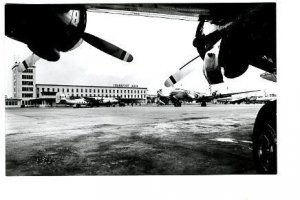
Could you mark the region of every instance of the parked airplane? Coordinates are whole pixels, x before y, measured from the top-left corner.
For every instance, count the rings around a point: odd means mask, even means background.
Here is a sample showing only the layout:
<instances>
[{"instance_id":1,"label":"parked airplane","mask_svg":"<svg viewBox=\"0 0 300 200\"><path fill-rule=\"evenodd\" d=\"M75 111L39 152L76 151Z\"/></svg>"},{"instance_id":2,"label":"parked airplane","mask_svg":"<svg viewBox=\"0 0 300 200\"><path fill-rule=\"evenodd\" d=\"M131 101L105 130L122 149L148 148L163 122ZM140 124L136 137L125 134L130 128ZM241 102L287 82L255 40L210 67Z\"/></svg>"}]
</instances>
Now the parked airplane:
<instances>
[{"instance_id":1,"label":"parked airplane","mask_svg":"<svg viewBox=\"0 0 300 200\"><path fill-rule=\"evenodd\" d=\"M239 104L243 102L245 102L249 99L246 97L227 97L223 98L217 99L217 102L224 104Z\"/></svg>"},{"instance_id":2,"label":"parked airplane","mask_svg":"<svg viewBox=\"0 0 300 200\"><path fill-rule=\"evenodd\" d=\"M191 102L195 101L201 103L201 106L205 107L207 102L209 102L215 99L230 97L233 95L246 93L255 92L259 91L260 90L255 90L239 92L221 94L221 93L214 92L210 95L198 92L177 88L173 90L172 90L168 96L163 96L162 94L162 90L159 90L157 93L158 104L160 105L164 105L171 101L175 107L179 107L181 106L183 101L187 102Z\"/></svg>"},{"instance_id":3,"label":"parked airplane","mask_svg":"<svg viewBox=\"0 0 300 200\"><path fill-rule=\"evenodd\" d=\"M267 96L263 97L259 97L254 100L254 103L266 103L274 101L278 100L277 99L277 97L275 96Z\"/></svg>"},{"instance_id":4,"label":"parked airplane","mask_svg":"<svg viewBox=\"0 0 300 200\"><path fill-rule=\"evenodd\" d=\"M72 106L75 108L84 107L90 106L89 102L84 99L85 98L71 99L67 98L65 94L61 93L57 93L56 96L56 103L59 104L64 104Z\"/></svg>"},{"instance_id":5,"label":"parked airplane","mask_svg":"<svg viewBox=\"0 0 300 200\"><path fill-rule=\"evenodd\" d=\"M191 102L195 100L195 96L190 91L182 89L177 88L173 90L172 90L169 95L163 95L162 93L162 89L158 90L157 95L157 101L158 105L166 105L170 103L171 103L176 107L180 107L183 101Z\"/></svg>"},{"instance_id":6,"label":"parked airplane","mask_svg":"<svg viewBox=\"0 0 300 200\"><path fill-rule=\"evenodd\" d=\"M104 106L111 107L109 106L116 107L114 106L119 105L120 107L124 107L125 105L125 103L121 102L122 101L118 98L108 97L83 97L88 101L94 106Z\"/></svg>"}]
</instances>

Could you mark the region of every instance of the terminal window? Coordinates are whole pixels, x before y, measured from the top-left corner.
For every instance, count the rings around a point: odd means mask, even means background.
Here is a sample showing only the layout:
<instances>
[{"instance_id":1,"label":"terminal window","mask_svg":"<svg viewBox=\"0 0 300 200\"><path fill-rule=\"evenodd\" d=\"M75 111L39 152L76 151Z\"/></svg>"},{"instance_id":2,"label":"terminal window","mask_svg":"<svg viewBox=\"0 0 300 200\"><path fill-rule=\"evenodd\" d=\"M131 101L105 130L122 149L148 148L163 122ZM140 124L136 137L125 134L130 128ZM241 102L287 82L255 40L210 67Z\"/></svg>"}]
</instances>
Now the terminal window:
<instances>
[{"instance_id":1,"label":"terminal window","mask_svg":"<svg viewBox=\"0 0 300 200\"><path fill-rule=\"evenodd\" d=\"M33 82L31 81L22 81L22 85L33 85Z\"/></svg>"}]
</instances>

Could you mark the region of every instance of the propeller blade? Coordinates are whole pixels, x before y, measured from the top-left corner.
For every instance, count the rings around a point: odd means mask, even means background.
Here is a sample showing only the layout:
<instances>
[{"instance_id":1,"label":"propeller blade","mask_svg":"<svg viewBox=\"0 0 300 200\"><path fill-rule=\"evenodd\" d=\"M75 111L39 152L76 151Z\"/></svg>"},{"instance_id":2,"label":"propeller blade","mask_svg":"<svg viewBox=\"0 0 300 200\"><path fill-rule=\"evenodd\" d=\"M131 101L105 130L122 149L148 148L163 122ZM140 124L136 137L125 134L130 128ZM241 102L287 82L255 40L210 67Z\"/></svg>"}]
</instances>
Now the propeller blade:
<instances>
[{"instance_id":1,"label":"propeller blade","mask_svg":"<svg viewBox=\"0 0 300 200\"><path fill-rule=\"evenodd\" d=\"M19 72L23 72L24 71L30 67L34 66L36 62L40 59L40 57L34 54L33 54L27 58L21 63L20 62L18 67L19 68L17 68Z\"/></svg>"},{"instance_id":2,"label":"propeller blade","mask_svg":"<svg viewBox=\"0 0 300 200\"><path fill-rule=\"evenodd\" d=\"M127 52L120 48L110 43L95 36L88 33L84 33L82 38L85 41L96 48L110 55L119 59L127 62L131 62L133 60L133 56Z\"/></svg>"},{"instance_id":3,"label":"propeller blade","mask_svg":"<svg viewBox=\"0 0 300 200\"><path fill-rule=\"evenodd\" d=\"M175 73L168 78L165 82L164 84L167 88L168 87L172 86L178 82L186 76L192 71L196 68L195 67L194 65L187 65L189 64L201 56L197 56L191 60L183 66ZM190 67L187 67L188 66Z\"/></svg>"}]
</instances>

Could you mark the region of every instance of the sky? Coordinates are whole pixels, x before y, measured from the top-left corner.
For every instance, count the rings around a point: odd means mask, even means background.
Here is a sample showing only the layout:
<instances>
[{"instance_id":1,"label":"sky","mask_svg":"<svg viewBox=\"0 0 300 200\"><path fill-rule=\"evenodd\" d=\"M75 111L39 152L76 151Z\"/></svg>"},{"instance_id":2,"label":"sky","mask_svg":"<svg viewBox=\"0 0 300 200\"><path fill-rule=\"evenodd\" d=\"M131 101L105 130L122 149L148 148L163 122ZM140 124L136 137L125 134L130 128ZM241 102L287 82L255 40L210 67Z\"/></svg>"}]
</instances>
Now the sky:
<instances>
[{"instance_id":1,"label":"sky","mask_svg":"<svg viewBox=\"0 0 300 200\"><path fill-rule=\"evenodd\" d=\"M93 34L114 44L126 50L133 55L134 59L131 63L127 63L114 58L96 49L85 42L76 49L65 53L61 53L61 57L59 61L55 62L49 62L41 59L36 63L37 71L37 83L52 84L100 85L110 86L114 84L136 84L142 87L148 87L148 94L156 94L157 89L163 89L164 92L168 92L173 88L166 88L163 83L170 75L175 73L180 67L193 58L198 55L196 48L192 44L198 22L148 17L122 15L102 13L88 12L86 32ZM250 66L244 75L234 79L224 79L225 83L212 86L212 91L228 92L259 89L271 93L276 93L275 83L263 79L258 76L264 71ZM5 36L5 79L5 93L8 97L12 97L12 68L15 57L21 61L28 57L31 53L25 44L18 42ZM203 62L200 58L189 64L196 69L174 86L190 90L209 93L208 84L202 73Z\"/></svg>"}]
</instances>

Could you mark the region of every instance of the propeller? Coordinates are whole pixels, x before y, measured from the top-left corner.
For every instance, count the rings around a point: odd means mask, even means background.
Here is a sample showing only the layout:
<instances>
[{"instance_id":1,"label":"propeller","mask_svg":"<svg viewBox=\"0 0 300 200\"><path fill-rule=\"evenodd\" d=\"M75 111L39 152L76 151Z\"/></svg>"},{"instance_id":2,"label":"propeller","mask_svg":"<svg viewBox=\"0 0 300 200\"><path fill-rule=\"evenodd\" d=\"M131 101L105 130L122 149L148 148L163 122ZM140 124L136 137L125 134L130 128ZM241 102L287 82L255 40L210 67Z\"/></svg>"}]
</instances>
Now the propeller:
<instances>
[{"instance_id":1,"label":"propeller","mask_svg":"<svg viewBox=\"0 0 300 200\"><path fill-rule=\"evenodd\" d=\"M119 59L127 62L131 62L133 60L133 56L124 50L108 42L93 35L88 33L84 33L82 37L82 39L91 45L100 50L110 55Z\"/></svg>"},{"instance_id":2,"label":"propeller","mask_svg":"<svg viewBox=\"0 0 300 200\"><path fill-rule=\"evenodd\" d=\"M17 70L20 72L22 72L29 68L30 67L34 66L36 62L40 59L40 57L34 54L32 54L21 63L19 63Z\"/></svg>"},{"instance_id":3,"label":"propeller","mask_svg":"<svg viewBox=\"0 0 300 200\"><path fill-rule=\"evenodd\" d=\"M195 67L194 65L188 65L195 60L201 56L197 56L191 60L181 67L177 72L172 75L165 81L164 85L167 87L168 87L172 86L178 82L186 76L192 71L196 68Z\"/></svg>"},{"instance_id":4,"label":"propeller","mask_svg":"<svg viewBox=\"0 0 300 200\"><path fill-rule=\"evenodd\" d=\"M209 84L213 84L222 83L223 81L223 76L221 72L221 69L218 62L218 58L221 40L221 39L215 43L210 50L206 52L203 61L203 73ZM188 74L196 68L193 66L189 66L189 64L201 56L197 56L188 62L184 65L175 73L168 78L164 83L166 87L168 87L172 86L188 75Z\"/></svg>"}]
</instances>

